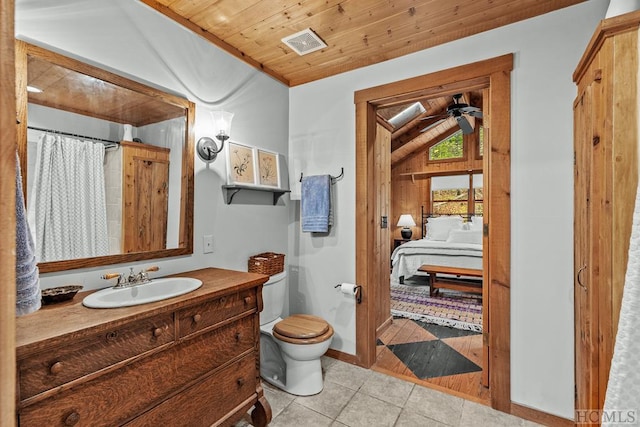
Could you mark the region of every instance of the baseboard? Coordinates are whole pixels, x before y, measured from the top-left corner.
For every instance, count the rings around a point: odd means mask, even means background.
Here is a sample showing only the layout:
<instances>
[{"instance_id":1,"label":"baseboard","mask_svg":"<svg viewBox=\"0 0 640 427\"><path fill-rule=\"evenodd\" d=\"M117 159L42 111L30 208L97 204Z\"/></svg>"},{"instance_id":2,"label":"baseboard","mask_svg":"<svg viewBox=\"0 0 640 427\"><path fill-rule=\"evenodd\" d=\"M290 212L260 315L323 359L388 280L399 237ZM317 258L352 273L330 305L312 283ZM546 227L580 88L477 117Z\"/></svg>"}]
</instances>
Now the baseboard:
<instances>
[{"instance_id":1,"label":"baseboard","mask_svg":"<svg viewBox=\"0 0 640 427\"><path fill-rule=\"evenodd\" d=\"M357 365L357 357L354 355L349 354L333 349L329 348L325 354L327 356L347 363Z\"/></svg>"},{"instance_id":2,"label":"baseboard","mask_svg":"<svg viewBox=\"0 0 640 427\"><path fill-rule=\"evenodd\" d=\"M511 402L511 414L546 426L557 427L571 427L575 426L574 421L547 413Z\"/></svg>"},{"instance_id":3,"label":"baseboard","mask_svg":"<svg viewBox=\"0 0 640 427\"><path fill-rule=\"evenodd\" d=\"M383 322L376 330L376 337L380 336L383 331L391 325L393 321L393 317L391 316Z\"/></svg>"}]
</instances>

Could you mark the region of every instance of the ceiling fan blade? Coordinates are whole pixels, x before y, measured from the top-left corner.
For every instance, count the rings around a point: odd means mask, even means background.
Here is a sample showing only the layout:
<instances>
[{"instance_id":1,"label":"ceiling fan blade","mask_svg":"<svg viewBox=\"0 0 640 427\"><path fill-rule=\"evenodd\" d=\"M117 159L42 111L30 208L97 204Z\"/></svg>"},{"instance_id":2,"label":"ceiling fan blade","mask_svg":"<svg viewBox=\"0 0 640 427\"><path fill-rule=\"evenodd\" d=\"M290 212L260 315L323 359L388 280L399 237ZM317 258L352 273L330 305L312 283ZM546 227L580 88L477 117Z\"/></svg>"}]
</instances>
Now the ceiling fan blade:
<instances>
[{"instance_id":1,"label":"ceiling fan blade","mask_svg":"<svg viewBox=\"0 0 640 427\"><path fill-rule=\"evenodd\" d=\"M473 133L473 128L470 124L469 122L464 116L460 115L455 117L459 126L464 134L468 134Z\"/></svg>"},{"instance_id":2,"label":"ceiling fan blade","mask_svg":"<svg viewBox=\"0 0 640 427\"><path fill-rule=\"evenodd\" d=\"M425 132L440 124L446 120L443 118L441 119L436 121L430 124L424 128L419 131L421 133Z\"/></svg>"},{"instance_id":3,"label":"ceiling fan blade","mask_svg":"<svg viewBox=\"0 0 640 427\"><path fill-rule=\"evenodd\" d=\"M473 111L465 113L469 115L469 116L482 119L483 118L483 114L481 110L480 112L479 110L477 111Z\"/></svg>"},{"instance_id":4,"label":"ceiling fan blade","mask_svg":"<svg viewBox=\"0 0 640 427\"><path fill-rule=\"evenodd\" d=\"M438 114L424 117L419 120L425 120L437 118L443 118L448 117L449 114L447 113L440 113L442 114Z\"/></svg>"}]
</instances>

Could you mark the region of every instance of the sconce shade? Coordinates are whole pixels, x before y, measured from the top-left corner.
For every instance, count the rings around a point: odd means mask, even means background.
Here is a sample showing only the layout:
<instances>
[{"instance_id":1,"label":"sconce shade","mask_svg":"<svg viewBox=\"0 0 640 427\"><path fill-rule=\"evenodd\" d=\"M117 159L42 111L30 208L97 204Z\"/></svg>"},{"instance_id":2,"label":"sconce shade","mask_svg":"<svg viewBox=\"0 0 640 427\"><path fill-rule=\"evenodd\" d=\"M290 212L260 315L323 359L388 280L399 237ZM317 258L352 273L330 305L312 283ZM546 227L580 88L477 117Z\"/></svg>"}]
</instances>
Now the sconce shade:
<instances>
[{"instance_id":1,"label":"sconce shade","mask_svg":"<svg viewBox=\"0 0 640 427\"><path fill-rule=\"evenodd\" d=\"M416 226L416 224L414 220L410 214L402 214L399 219L397 226L402 227L412 227Z\"/></svg>"},{"instance_id":2,"label":"sconce shade","mask_svg":"<svg viewBox=\"0 0 640 427\"><path fill-rule=\"evenodd\" d=\"M207 163L215 161L218 155L223 149L224 143L230 136L230 130L231 124L234 114L226 111L212 111L211 114L214 132L217 132L214 137L220 141L220 147L218 148L214 140L209 137L201 137L196 144L196 151L200 158Z\"/></svg>"},{"instance_id":3,"label":"sconce shade","mask_svg":"<svg viewBox=\"0 0 640 427\"><path fill-rule=\"evenodd\" d=\"M234 116L234 113L223 111L212 111L211 114L214 126L214 130L218 139L223 139L218 136L222 135L226 136L230 136L230 131L232 120Z\"/></svg>"}]
</instances>

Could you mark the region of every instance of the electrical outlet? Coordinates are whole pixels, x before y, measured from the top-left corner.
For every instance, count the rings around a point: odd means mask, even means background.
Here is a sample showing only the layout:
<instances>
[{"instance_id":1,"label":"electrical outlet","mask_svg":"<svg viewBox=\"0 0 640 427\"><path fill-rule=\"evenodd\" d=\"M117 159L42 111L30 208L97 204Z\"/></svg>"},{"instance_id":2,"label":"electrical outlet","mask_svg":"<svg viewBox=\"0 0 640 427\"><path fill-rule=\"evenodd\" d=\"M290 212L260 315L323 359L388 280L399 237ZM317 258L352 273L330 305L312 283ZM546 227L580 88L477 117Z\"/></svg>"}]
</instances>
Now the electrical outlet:
<instances>
[{"instance_id":1,"label":"electrical outlet","mask_svg":"<svg viewBox=\"0 0 640 427\"><path fill-rule=\"evenodd\" d=\"M213 251L213 236L211 235L204 235L203 238L203 253L212 253Z\"/></svg>"}]
</instances>

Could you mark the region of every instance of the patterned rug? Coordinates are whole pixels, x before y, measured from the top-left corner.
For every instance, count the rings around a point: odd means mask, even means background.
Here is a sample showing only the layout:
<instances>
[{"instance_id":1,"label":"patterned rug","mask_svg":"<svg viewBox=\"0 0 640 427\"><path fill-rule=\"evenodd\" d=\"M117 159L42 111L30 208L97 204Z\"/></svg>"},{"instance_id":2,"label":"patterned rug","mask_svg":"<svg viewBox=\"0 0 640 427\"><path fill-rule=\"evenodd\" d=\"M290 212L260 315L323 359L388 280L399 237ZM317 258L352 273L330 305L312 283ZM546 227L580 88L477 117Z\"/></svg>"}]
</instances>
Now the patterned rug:
<instances>
[{"instance_id":1,"label":"patterned rug","mask_svg":"<svg viewBox=\"0 0 640 427\"><path fill-rule=\"evenodd\" d=\"M482 296L452 291L440 290L438 297L429 297L429 286L424 284L424 280L412 278L405 280L405 284L391 283L391 311L392 315L455 328L480 332L482 331Z\"/></svg>"}]
</instances>

